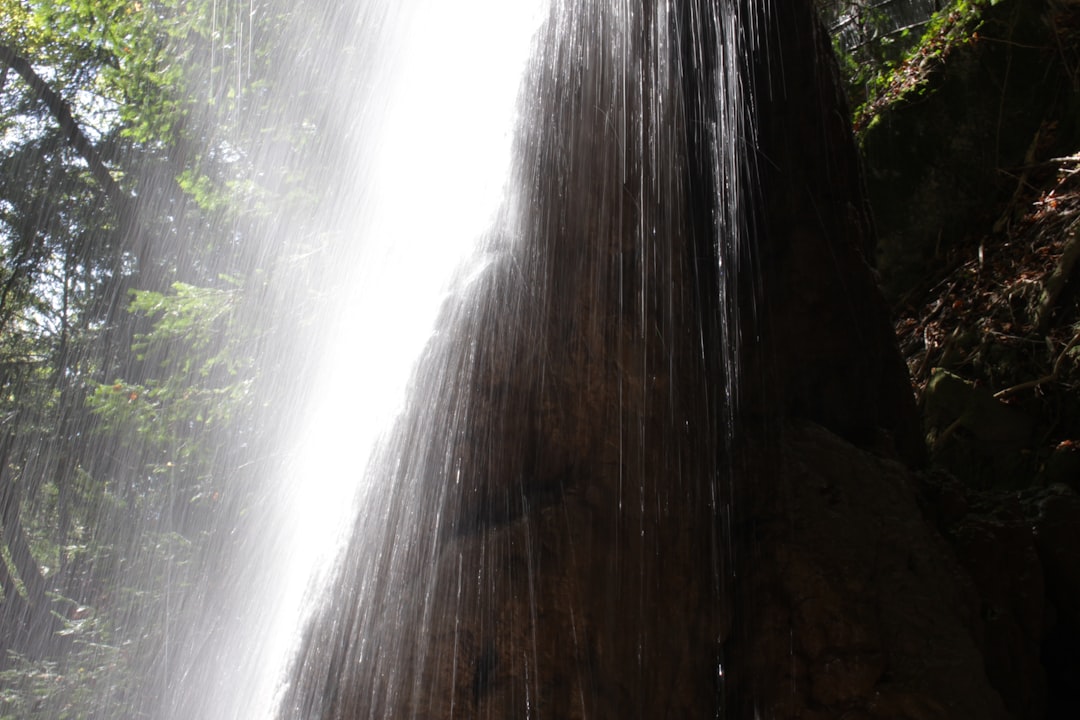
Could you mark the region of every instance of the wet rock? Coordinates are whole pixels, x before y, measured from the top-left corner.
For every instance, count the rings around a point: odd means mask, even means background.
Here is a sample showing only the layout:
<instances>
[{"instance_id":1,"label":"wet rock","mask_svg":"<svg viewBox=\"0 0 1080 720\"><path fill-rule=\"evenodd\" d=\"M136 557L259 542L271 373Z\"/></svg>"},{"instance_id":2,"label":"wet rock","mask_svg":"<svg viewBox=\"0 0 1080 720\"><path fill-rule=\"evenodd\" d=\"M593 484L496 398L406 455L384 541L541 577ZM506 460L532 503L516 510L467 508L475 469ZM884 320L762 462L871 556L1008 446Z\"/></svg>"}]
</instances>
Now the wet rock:
<instances>
[{"instance_id":1,"label":"wet rock","mask_svg":"<svg viewBox=\"0 0 1080 720\"><path fill-rule=\"evenodd\" d=\"M888 296L895 299L935 274L925 270L941 262L949 247L981 224L993 223L1001 211L1000 206L1015 190L1030 147L1051 144L1050 157L1073 152L1077 129L1074 120L1060 125L1051 139L1042 124L1049 118L1075 118L1076 96L1072 68L1056 34L1061 22L1055 13L1063 11L1062 4L1038 0L1008 0L986 7L976 40L953 50L944 63L938 63L924 90L892 105L863 132L862 145L867 164L868 185L880 233L877 258Z\"/></svg>"},{"instance_id":2,"label":"wet rock","mask_svg":"<svg viewBox=\"0 0 1080 720\"><path fill-rule=\"evenodd\" d=\"M1063 483L1075 491L1080 491L1080 443L1070 440L1061 442L1056 446L1047 460L1044 471L1047 484Z\"/></svg>"},{"instance_id":3,"label":"wet rock","mask_svg":"<svg viewBox=\"0 0 1080 720\"><path fill-rule=\"evenodd\" d=\"M935 370L927 385L923 400L926 423L936 461L952 469L958 478L975 488L1007 487L1030 482L1022 469L1028 464L1027 454L1033 427L1033 421L1021 411L997 399L987 390L946 370Z\"/></svg>"},{"instance_id":4,"label":"wet rock","mask_svg":"<svg viewBox=\"0 0 1080 720\"><path fill-rule=\"evenodd\" d=\"M1048 683L1048 718L1074 718L1080 715L1080 496L1070 488L1059 485L1046 489L1034 503L1034 541L1041 561L1046 582L1047 608L1041 658Z\"/></svg>"},{"instance_id":5,"label":"wet rock","mask_svg":"<svg viewBox=\"0 0 1080 720\"><path fill-rule=\"evenodd\" d=\"M903 461L916 466L925 460L924 442L906 370L898 352L888 309L869 264L874 232L858 156L834 66L825 60L831 56L830 40L815 20L811 3L792 2L780 13L772 13L764 33L773 52L757 69L755 98L759 107L758 157L768 159L755 169L762 203L753 249L755 275L745 278L739 288L757 288L758 297L739 298L744 311L745 378L741 401L745 409L766 416L781 414L810 420L863 447L879 445L884 437Z\"/></svg>"},{"instance_id":6,"label":"wet rock","mask_svg":"<svg viewBox=\"0 0 1080 720\"><path fill-rule=\"evenodd\" d=\"M836 717L897 718L1007 718L1006 710L988 678L978 643L982 629L978 594L945 541L924 519L915 492L915 478L903 466L862 451L816 425L798 424L788 427L773 447L756 449L757 471L749 473L768 485L754 492L753 520L748 530L756 550L743 575L736 628L746 624L734 643L743 643L747 690L763 716L799 718ZM788 662L775 661L786 650Z\"/></svg>"},{"instance_id":7,"label":"wet rock","mask_svg":"<svg viewBox=\"0 0 1080 720\"><path fill-rule=\"evenodd\" d=\"M1080 496L1070 488L1060 485L1047 488L1033 504L1033 539L1046 576L1047 598L1056 607L1059 621L1080 628Z\"/></svg>"},{"instance_id":8,"label":"wet rock","mask_svg":"<svg viewBox=\"0 0 1080 720\"><path fill-rule=\"evenodd\" d=\"M938 482L923 484L932 507L940 507L942 499L963 494L963 500L955 505L956 512L941 524L966 575L973 584L979 617L972 627L990 681L1013 718L1075 718L1080 707L1080 515L1080 496L1063 484L1017 492L977 492L956 484L939 472Z\"/></svg>"},{"instance_id":9,"label":"wet rock","mask_svg":"<svg viewBox=\"0 0 1080 720\"><path fill-rule=\"evenodd\" d=\"M1042 570L1029 525L1020 513L1018 503L1012 502L1011 506L999 507L994 515L972 514L954 526L951 533L957 554L979 591L982 620L981 645L989 678L1014 717L1041 717L1045 710L1046 687L1040 657L1045 599Z\"/></svg>"}]
</instances>

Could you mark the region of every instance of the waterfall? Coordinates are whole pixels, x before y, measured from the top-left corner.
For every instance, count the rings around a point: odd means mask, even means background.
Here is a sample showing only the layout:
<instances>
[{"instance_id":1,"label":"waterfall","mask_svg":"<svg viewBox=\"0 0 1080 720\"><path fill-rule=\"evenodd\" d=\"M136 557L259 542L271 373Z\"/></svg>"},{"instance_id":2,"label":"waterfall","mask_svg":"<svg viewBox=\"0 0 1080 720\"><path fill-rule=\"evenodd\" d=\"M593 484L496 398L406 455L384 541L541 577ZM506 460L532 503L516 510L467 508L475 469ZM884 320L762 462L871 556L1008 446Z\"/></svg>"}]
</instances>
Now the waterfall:
<instances>
[{"instance_id":1,"label":"waterfall","mask_svg":"<svg viewBox=\"0 0 1080 720\"><path fill-rule=\"evenodd\" d=\"M720 712L725 674L722 644L730 626L729 461L737 403L741 313L753 310L752 262L747 252L753 233L755 99L748 88L768 3L556 0L537 37L519 96L519 116L506 195L459 292L446 299L409 383L406 405L370 462L347 541L306 629L279 716L292 719L378 717L700 717Z\"/></svg>"},{"instance_id":2,"label":"waterfall","mask_svg":"<svg viewBox=\"0 0 1080 720\"><path fill-rule=\"evenodd\" d=\"M918 506L920 479L900 467L925 462L923 426L872 269L873 228L850 124L813 0L476 0L225 0L118 3L11 2L0 36L0 546L0 717L138 720L353 720L357 718L536 718L885 716L950 707L963 717L1004 717L976 640L966 580ZM927 637L948 651L928 659Z\"/></svg>"},{"instance_id":3,"label":"waterfall","mask_svg":"<svg viewBox=\"0 0 1080 720\"><path fill-rule=\"evenodd\" d=\"M0 561L4 621L22 635L5 646L28 654L0 660L3 706L43 715L173 720L497 717L703 717L721 713L732 663L724 656L732 626L734 449L744 409L745 332L756 332L759 225L757 69L769 59L770 0L365 0L360 3L211 0L191 6L181 3L133 3L123 10L26 2L25 37L0 37L5 63L0 89L12 127L3 140L47 168L58 155L73 187L44 185L0 207L0 255L30 279L22 315L7 324L33 340L15 365L49 369L30 397L5 374L6 407L0 444L5 558ZM82 85L123 96L132 87L161 103L132 118ZM129 61L145 61L147 74L110 87ZM52 20L71 47L48 51ZM13 216L31 241L13 254ZM63 567L55 574L38 566L46 555ZM41 52L38 66L17 53ZM47 67L70 60L79 71Z\"/></svg>"},{"instance_id":4,"label":"waterfall","mask_svg":"<svg viewBox=\"0 0 1080 720\"><path fill-rule=\"evenodd\" d=\"M221 492L229 508L213 526L192 521L190 536L172 535L175 542L207 548L205 556L174 561L165 548L130 548L115 581L116 590L147 587L147 570L160 574L166 597L160 605L135 598L125 624L151 626L162 640L118 651L141 658L134 668L123 665L92 691L96 717L219 720L247 720L274 716L286 670L318 591L355 514L388 513L374 474L363 473L377 440L405 405L409 370L432 334L441 301L490 261L474 247L496 212L508 171L516 91L540 13L540 1L472 0L451 5L435 0L275 3L266 6L213 2L215 23L239 12L244 23L214 51L232 60L240 87L248 57L269 52L272 81L249 92L269 93L264 112L236 118L230 134L205 140L250 164L252 184L267 183L268 214L250 234L216 226L213 231L242 237L241 263L252 275L240 324L268 330L255 336L265 345L253 349L266 391L252 423L259 442L239 490ZM272 11L290 20L281 37L252 39L247 15ZM299 189L288 184L294 176L311 182ZM148 532L157 532L158 518L149 518ZM427 402L412 393L410 403Z\"/></svg>"},{"instance_id":5,"label":"waterfall","mask_svg":"<svg viewBox=\"0 0 1080 720\"><path fill-rule=\"evenodd\" d=\"M318 231L330 237L316 282L327 284L326 300L317 309L326 314L312 329L312 380L297 413L301 415L273 498L253 544L261 549L254 587L273 596L249 607L237 623L235 652L224 651L216 664L218 691L193 700L190 694L169 717L259 718L274 715L283 676L317 592L356 513L381 512L379 490L363 471L379 438L405 404L409 370L432 334L440 302L489 261L474 246L497 209L509 163L515 92L540 11L538 0L507 4L490 0L473 0L451 6L434 0L368 3L356 9L327 2L321 22L301 45L311 54L312 70L282 77L283 93L309 82L326 90L325 105L302 112L331 118L319 156L332 158L336 166L325 171ZM316 34L322 28L347 41L328 44ZM483 30L482 36L463 44L462 39ZM285 228L293 229L295 218L283 218Z\"/></svg>"}]
</instances>

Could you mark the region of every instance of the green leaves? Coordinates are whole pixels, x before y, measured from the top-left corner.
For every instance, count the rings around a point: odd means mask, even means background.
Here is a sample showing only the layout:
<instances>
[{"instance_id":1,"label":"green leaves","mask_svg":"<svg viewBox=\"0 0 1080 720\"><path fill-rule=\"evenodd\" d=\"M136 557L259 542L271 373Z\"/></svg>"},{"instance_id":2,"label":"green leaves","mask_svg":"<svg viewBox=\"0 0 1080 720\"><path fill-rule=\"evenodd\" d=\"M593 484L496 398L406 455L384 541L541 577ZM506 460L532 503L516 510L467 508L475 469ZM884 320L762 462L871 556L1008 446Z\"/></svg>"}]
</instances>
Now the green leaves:
<instances>
[{"instance_id":1,"label":"green leaves","mask_svg":"<svg viewBox=\"0 0 1080 720\"><path fill-rule=\"evenodd\" d=\"M874 13L873 6L859 9L858 22L865 37L860 43L849 49L843 48L840 36L834 37L834 49L842 71L853 112L854 124L857 131L869 126L881 108L906 97L917 94L921 91L929 74L939 61L955 47L970 40L979 23L984 7L995 5L1000 0L953 0L936 12L924 23L912 26L895 35L881 30L887 25L888 16ZM858 3L847 3L853 7Z\"/></svg>"},{"instance_id":2,"label":"green leaves","mask_svg":"<svg viewBox=\"0 0 1080 720\"><path fill-rule=\"evenodd\" d=\"M233 279L226 276L218 276L220 280L234 287L214 288L199 287L181 282L174 282L170 294L143 290L132 290L133 301L129 307L130 312L156 318L153 329L150 333L141 335L135 349L144 351L156 344L169 345L182 342L195 352L204 351L217 332L229 330L230 312L234 310L239 284ZM217 327L224 322L225 327Z\"/></svg>"},{"instance_id":3,"label":"green leaves","mask_svg":"<svg viewBox=\"0 0 1080 720\"><path fill-rule=\"evenodd\" d=\"M233 420L249 406L255 374L254 359L246 349L251 336L239 324L239 285L230 278L222 278L224 287L210 288L175 282L170 292L134 291L129 311L153 320L150 331L137 334L132 348L138 360L147 365L147 377L138 383L120 379L98 384L88 402L93 411L105 420L105 430L121 437L130 437L157 450L150 455L161 458L156 468L192 469L185 466L213 456L214 429Z\"/></svg>"},{"instance_id":4,"label":"green leaves","mask_svg":"<svg viewBox=\"0 0 1080 720\"><path fill-rule=\"evenodd\" d=\"M20 507L28 578L47 564L51 586L77 600L80 618L72 617L55 642L22 636L0 621L0 654L13 649L27 654L10 677L0 677L0 717L87 717L97 676L110 684L134 677L128 670L104 672L104 664L137 667L160 653L162 597L186 583L183 575L227 546L230 523L253 506L273 427L264 417L272 397L265 377L281 370L255 361L261 344L296 320L289 314L267 316L245 284L263 283L285 260L256 241L285 203L312 206L319 198L305 182L322 167L311 160L317 126L300 112L282 112L282 98L304 109L297 91L274 84L266 48L293 44L286 20L304 7L189 0L0 0L0 431L0 462L8 507ZM124 647L121 655L86 659L70 647L89 640ZM34 613L54 619L60 602L25 593ZM97 630L81 616L92 605ZM256 165L270 147L276 162ZM34 695L49 686L58 690L48 697Z\"/></svg>"}]
</instances>

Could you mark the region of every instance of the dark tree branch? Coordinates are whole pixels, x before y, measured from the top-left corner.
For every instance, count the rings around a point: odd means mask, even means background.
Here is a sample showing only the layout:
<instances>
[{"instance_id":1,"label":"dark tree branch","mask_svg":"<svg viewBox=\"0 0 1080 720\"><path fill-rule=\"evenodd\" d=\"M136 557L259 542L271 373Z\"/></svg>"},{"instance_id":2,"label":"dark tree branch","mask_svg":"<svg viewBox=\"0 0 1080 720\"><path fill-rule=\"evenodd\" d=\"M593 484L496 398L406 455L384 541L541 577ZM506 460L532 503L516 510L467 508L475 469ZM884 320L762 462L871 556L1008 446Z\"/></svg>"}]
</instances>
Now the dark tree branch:
<instances>
[{"instance_id":1,"label":"dark tree branch","mask_svg":"<svg viewBox=\"0 0 1080 720\"><path fill-rule=\"evenodd\" d=\"M0 62L20 76L34 96L43 103L58 125L67 142L87 163L93 177L121 217L130 217L132 199L118 184L97 149L82 130L72 113L69 105L37 72L28 60L10 46L0 42Z\"/></svg>"}]
</instances>

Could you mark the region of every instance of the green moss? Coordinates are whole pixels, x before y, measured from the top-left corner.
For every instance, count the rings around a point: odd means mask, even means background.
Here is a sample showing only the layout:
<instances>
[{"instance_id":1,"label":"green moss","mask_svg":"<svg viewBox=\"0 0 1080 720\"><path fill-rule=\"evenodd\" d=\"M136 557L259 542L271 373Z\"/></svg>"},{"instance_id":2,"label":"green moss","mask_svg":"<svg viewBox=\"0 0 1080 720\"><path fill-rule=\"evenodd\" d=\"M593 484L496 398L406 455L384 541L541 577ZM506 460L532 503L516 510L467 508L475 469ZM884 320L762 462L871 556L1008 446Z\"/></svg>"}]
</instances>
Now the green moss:
<instances>
[{"instance_id":1,"label":"green moss","mask_svg":"<svg viewBox=\"0 0 1080 720\"><path fill-rule=\"evenodd\" d=\"M868 128L883 108L926 92L928 78L954 48L975 41L984 9L997 4L1001 0L955 0L933 15L916 38L912 38L913 29L906 30L896 36L883 36L855 51L846 52L837 45L837 58L844 77L849 100L854 108L853 119L856 130Z\"/></svg>"}]
</instances>

